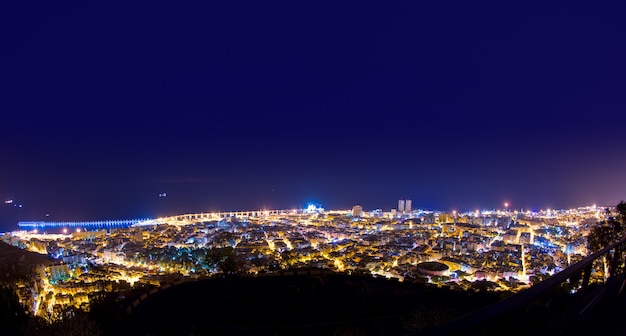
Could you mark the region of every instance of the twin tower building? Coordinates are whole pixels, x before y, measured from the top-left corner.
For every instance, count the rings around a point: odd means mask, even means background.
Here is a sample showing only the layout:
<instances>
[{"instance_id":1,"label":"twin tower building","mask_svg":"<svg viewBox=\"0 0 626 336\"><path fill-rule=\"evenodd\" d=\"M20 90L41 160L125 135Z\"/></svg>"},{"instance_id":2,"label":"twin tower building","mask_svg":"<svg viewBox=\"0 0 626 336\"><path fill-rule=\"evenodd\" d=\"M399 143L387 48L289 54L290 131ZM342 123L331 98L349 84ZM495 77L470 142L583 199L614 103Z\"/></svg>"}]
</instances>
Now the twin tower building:
<instances>
[{"instance_id":1,"label":"twin tower building","mask_svg":"<svg viewBox=\"0 0 626 336\"><path fill-rule=\"evenodd\" d=\"M397 214L404 214L410 212L411 212L412 206L412 202L413 201L409 200L400 199L398 202L398 208L396 209L392 209L391 212L392 216L395 216ZM360 205L355 205L352 209L352 216L355 217L360 217L363 213L363 207ZM381 211L379 208L378 210L374 210L379 212Z\"/></svg>"},{"instance_id":2,"label":"twin tower building","mask_svg":"<svg viewBox=\"0 0 626 336\"><path fill-rule=\"evenodd\" d=\"M412 208L412 201L408 199L407 200L401 199L398 201L398 205L397 210L399 213L408 212L410 212Z\"/></svg>"}]
</instances>

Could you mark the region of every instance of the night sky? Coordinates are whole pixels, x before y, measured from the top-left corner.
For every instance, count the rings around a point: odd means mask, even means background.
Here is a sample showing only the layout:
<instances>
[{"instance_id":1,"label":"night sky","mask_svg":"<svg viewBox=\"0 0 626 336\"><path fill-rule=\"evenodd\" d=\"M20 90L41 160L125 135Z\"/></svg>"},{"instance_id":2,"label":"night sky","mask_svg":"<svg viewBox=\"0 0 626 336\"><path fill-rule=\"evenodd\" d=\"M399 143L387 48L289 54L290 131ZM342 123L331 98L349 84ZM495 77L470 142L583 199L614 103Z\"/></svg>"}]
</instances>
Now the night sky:
<instances>
[{"instance_id":1,"label":"night sky","mask_svg":"<svg viewBox=\"0 0 626 336\"><path fill-rule=\"evenodd\" d=\"M511 2L437 1L268 1L135 2L89 1L37 2L8 0L0 2L0 196L24 207L0 203L0 230L15 230L17 220L85 220L148 217L200 211L299 208L312 201L333 209L360 204L366 209L396 207L398 198L412 198L414 208L457 210L501 208L506 200L516 209L566 208L592 204L613 205L626 196L626 1Z\"/></svg>"}]
</instances>

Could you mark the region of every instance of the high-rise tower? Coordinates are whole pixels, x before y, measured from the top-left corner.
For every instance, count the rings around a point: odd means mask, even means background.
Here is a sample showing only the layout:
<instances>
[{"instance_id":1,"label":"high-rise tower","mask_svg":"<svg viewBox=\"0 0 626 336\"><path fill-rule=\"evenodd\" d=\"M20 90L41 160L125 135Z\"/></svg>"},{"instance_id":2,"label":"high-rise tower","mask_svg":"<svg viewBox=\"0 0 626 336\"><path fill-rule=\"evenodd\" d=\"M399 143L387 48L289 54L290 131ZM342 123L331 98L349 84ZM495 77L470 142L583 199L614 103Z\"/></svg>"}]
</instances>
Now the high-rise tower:
<instances>
[{"instance_id":1,"label":"high-rise tower","mask_svg":"<svg viewBox=\"0 0 626 336\"><path fill-rule=\"evenodd\" d=\"M404 212L405 210L405 200L401 199L398 202L398 206L397 211L400 212Z\"/></svg>"},{"instance_id":2,"label":"high-rise tower","mask_svg":"<svg viewBox=\"0 0 626 336\"><path fill-rule=\"evenodd\" d=\"M354 205L352 209L352 216L355 217L361 217L363 213L363 207L360 205Z\"/></svg>"}]
</instances>

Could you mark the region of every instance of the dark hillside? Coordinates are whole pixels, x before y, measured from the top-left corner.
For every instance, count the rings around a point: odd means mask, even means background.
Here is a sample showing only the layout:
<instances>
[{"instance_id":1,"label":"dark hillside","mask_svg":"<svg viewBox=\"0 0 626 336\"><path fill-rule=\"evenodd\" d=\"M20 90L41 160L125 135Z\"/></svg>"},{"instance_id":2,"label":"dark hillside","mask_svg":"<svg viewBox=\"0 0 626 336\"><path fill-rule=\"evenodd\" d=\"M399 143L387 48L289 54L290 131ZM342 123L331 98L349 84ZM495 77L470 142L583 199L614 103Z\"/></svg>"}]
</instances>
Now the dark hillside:
<instances>
[{"instance_id":1,"label":"dark hillside","mask_svg":"<svg viewBox=\"0 0 626 336\"><path fill-rule=\"evenodd\" d=\"M232 277L213 279L179 285L162 291L147 299L139 308L136 314L139 334L150 335L303 335L399 335L448 321L499 300L502 293L456 291L428 286L423 284L405 283L367 276L353 276L327 273L255 277Z\"/></svg>"},{"instance_id":2,"label":"dark hillside","mask_svg":"<svg viewBox=\"0 0 626 336\"><path fill-rule=\"evenodd\" d=\"M34 252L27 251L10 245L4 242L0 241L0 282L12 283L30 276L32 268L38 265L49 265L54 263L55 261L47 256Z\"/></svg>"}]
</instances>

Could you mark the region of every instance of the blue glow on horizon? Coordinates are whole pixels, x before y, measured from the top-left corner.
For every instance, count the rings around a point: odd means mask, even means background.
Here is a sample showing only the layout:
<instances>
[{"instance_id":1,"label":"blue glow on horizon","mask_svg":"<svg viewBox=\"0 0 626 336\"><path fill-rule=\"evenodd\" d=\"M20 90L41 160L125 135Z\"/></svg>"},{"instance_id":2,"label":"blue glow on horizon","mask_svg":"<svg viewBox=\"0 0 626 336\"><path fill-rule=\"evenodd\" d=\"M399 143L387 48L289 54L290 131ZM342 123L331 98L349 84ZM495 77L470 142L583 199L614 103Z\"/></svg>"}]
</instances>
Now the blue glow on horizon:
<instances>
[{"instance_id":1,"label":"blue glow on horizon","mask_svg":"<svg viewBox=\"0 0 626 336\"><path fill-rule=\"evenodd\" d=\"M29 221L19 222L18 225L20 228L57 227L78 227L101 226L129 226L135 224L139 222L151 220L147 218L141 219L119 220L88 221L78 222L57 222L35 221Z\"/></svg>"},{"instance_id":2,"label":"blue glow on horizon","mask_svg":"<svg viewBox=\"0 0 626 336\"><path fill-rule=\"evenodd\" d=\"M310 202L306 204L306 208L304 210L305 213L310 213L323 212L324 210L324 208L318 203L316 203Z\"/></svg>"}]
</instances>

